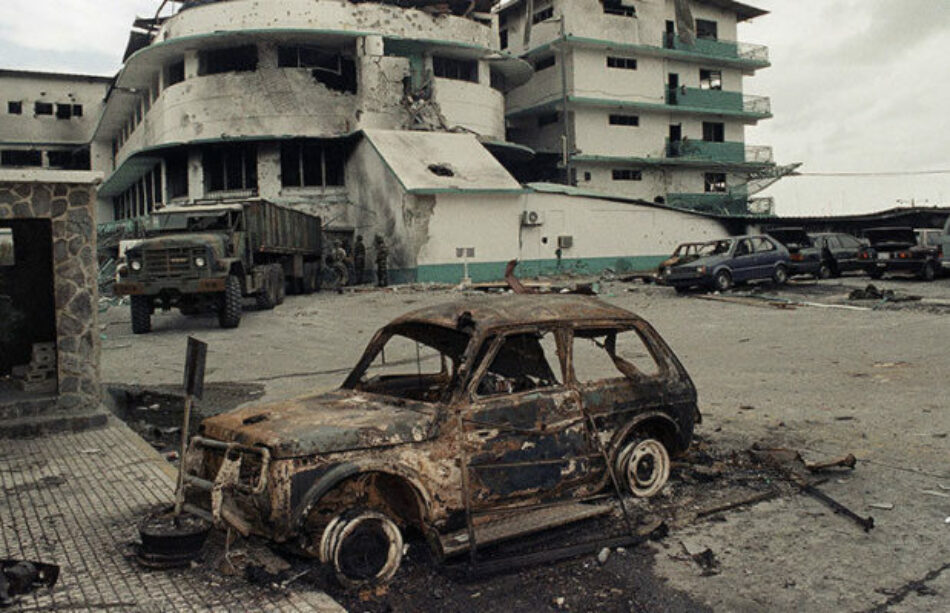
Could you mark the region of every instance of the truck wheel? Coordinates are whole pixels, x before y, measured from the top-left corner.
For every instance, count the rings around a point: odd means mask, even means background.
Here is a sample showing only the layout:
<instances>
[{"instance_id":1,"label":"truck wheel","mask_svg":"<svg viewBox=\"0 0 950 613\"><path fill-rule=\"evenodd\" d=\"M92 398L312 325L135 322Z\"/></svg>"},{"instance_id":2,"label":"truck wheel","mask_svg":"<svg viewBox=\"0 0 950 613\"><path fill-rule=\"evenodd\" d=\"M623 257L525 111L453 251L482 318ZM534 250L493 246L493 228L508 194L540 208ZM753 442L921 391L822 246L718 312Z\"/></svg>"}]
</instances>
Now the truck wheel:
<instances>
[{"instance_id":1,"label":"truck wheel","mask_svg":"<svg viewBox=\"0 0 950 613\"><path fill-rule=\"evenodd\" d=\"M401 564L403 552L403 537L396 523L384 513L366 508L357 508L345 512L333 518L324 530L319 543L320 560L332 567L338 580L345 588L361 588L384 583L393 577Z\"/></svg>"},{"instance_id":2,"label":"truck wheel","mask_svg":"<svg viewBox=\"0 0 950 613\"><path fill-rule=\"evenodd\" d=\"M274 276L275 298L275 304L280 305L285 301L286 293L286 282L282 265L276 264L274 266Z\"/></svg>"},{"instance_id":3,"label":"truck wheel","mask_svg":"<svg viewBox=\"0 0 950 613\"><path fill-rule=\"evenodd\" d=\"M259 310L269 310L274 308L276 304L276 298L277 290L276 285L277 281L275 277L273 269L269 268L267 272L263 286L255 296L256 304Z\"/></svg>"},{"instance_id":4,"label":"truck wheel","mask_svg":"<svg viewBox=\"0 0 950 613\"><path fill-rule=\"evenodd\" d=\"M241 301L242 297L240 280L237 276L229 275L226 282L226 286L221 306L219 312L219 323L222 328L237 328L240 322L242 311L242 306Z\"/></svg>"},{"instance_id":5,"label":"truck wheel","mask_svg":"<svg viewBox=\"0 0 950 613\"><path fill-rule=\"evenodd\" d=\"M925 281L930 282L934 280L936 276L936 269L934 264L931 260L925 263L920 275L920 278Z\"/></svg>"},{"instance_id":6,"label":"truck wheel","mask_svg":"<svg viewBox=\"0 0 950 613\"><path fill-rule=\"evenodd\" d=\"M145 296L132 296L130 308L131 310L132 330L134 334L144 334L151 332L151 307L149 299Z\"/></svg>"}]
</instances>

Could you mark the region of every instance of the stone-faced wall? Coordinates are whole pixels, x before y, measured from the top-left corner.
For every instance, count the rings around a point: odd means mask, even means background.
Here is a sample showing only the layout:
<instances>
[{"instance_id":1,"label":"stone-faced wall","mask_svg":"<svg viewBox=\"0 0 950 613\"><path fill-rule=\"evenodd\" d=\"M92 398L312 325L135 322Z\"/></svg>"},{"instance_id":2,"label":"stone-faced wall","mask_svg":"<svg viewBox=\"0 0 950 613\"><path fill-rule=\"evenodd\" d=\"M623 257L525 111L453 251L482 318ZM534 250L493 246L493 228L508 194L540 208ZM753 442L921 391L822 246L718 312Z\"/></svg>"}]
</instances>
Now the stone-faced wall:
<instances>
[{"instance_id":1,"label":"stone-faced wall","mask_svg":"<svg viewBox=\"0 0 950 613\"><path fill-rule=\"evenodd\" d=\"M95 191L91 184L38 182L0 182L0 220L17 219L50 219L52 227L53 265L55 304L58 389L57 406L62 409L74 410L97 409L100 399L99 374L100 346L97 319L98 287L98 271L96 254Z\"/></svg>"}]
</instances>

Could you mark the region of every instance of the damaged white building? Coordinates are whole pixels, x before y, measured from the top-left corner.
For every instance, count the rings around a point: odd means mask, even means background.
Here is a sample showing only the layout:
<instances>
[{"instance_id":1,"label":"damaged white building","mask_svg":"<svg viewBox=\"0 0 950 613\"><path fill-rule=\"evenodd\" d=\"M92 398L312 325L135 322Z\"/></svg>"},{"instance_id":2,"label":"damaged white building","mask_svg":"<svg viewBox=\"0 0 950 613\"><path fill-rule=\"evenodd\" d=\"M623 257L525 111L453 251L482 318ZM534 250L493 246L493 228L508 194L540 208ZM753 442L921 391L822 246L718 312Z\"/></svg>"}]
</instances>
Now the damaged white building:
<instances>
[{"instance_id":1,"label":"damaged white building","mask_svg":"<svg viewBox=\"0 0 950 613\"><path fill-rule=\"evenodd\" d=\"M137 19L119 73L82 112L95 120L81 146L89 146L88 166L103 175L99 191L99 221L133 219L165 206L260 198L319 213L332 236L383 235L388 243L393 280L458 282L466 271L473 280L500 278L507 260L519 257L524 273L564 270L638 269L652 266L682 240L718 236L734 226L724 216L749 213L743 183L758 167L771 165L769 152L745 147L742 127L769 116L767 107L742 95L742 77L769 64L763 50L733 43L737 21L764 14L758 9L726 0L594 0L516 1L493 7L493 0L378 2L335 0L197 0L156 2L156 17ZM9 140L9 122L0 123L0 147L37 148L26 139ZM0 73L3 83L28 73Z\"/></svg>"}]
</instances>

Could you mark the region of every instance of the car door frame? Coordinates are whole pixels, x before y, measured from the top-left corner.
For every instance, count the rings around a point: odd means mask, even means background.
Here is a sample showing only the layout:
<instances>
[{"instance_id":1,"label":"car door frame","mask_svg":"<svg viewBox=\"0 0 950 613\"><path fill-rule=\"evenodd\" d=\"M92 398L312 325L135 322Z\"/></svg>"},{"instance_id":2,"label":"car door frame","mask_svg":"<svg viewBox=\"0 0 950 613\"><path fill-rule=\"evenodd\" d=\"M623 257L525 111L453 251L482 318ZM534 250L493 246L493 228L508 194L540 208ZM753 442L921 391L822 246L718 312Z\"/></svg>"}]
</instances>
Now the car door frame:
<instances>
[{"instance_id":1,"label":"car door frame","mask_svg":"<svg viewBox=\"0 0 950 613\"><path fill-rule=\"evenodd\" d=\"M458 407L460 421L459 440L463 450L470 509L477 512L502 507L551 502L568 499L590 479L590 462L577 461L579 456L590 457L590 442L587 437L588 431L577 390L567 384L566 352L568 333L563 324L514 326L491 331L483 336L483 343L491 343L480 361L474 365ZM535 389L492 396L478 396L477 388L507 338L513 335L533 332L553 332L556 343L559 384L548 388ZM530 417L532 402L538 402L537 430L518 428L519 422L504 424L484 420L493 411L508 413L512 419L520 406L523 415ZM538 394L544 394L553 408L547 408L544 403L545 398L533 399ZM544 419L562 417L560 421L548 422Z\"/></svg>"}]
</instances>

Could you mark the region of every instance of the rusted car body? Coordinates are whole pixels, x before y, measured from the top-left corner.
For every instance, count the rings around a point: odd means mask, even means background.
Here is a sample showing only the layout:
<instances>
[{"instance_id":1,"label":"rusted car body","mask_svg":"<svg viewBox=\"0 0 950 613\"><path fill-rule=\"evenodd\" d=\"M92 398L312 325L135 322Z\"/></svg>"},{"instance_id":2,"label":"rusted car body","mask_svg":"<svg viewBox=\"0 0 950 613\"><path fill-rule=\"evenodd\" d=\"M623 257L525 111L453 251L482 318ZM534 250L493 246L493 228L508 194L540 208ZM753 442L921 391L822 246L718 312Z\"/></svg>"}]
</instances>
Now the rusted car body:
<instances>
[{"instance_id":1,"label":"rusted car body","mask_svg":"<svg viewBox=\"0 0 950 613\"><path fill-rule=\"evenodd\" d=\"M669 456L688 447L698 415L695 386L674 353L647 322L627 311L587 297L514 295L470 299L408 313L378 331L340 390L245 408L205 419L185 458L187 508L238 528L299 548L333 565L342 583L357 585L389 579L398 567L404 529L416 529L441 555L466 549L452 545L480 539L479 527L517 511L516 515L613 491L612 475L634 495L651 496L661 489L669 474ZM536 530L566 522L555 511L536 523ZM374 543L374 554L360 549L359 543Z\"/></svg>"}]
</instances>

